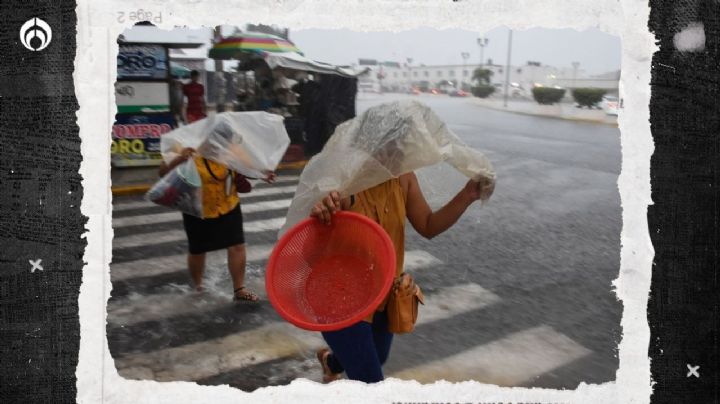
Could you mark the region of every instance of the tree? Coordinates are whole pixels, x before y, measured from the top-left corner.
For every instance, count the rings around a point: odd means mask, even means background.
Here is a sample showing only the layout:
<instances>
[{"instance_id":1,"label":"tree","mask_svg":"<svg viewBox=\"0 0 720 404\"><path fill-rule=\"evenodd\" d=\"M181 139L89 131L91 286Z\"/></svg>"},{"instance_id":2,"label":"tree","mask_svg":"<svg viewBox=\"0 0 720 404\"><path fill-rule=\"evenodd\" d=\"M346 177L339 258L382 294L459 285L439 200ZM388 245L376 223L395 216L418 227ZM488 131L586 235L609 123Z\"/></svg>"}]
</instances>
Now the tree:
<instances>
[{"instance_id":1,"label":"tree","mask_svg":"<svg viewBox=\"0 0 720 404\"><path fill-rule=\"evenodd\" d=\"M287 40L289 37L289 31L287 28L283 28L273 25L272 26L263 24L246 24L246 30L251 32L255 32L268 34L277 36Z\"/></svg>"},{"instance_id":2,"label":"tree","mask_svg":"<svg viewBox=\"0 0 720 404\"><path fill-rule=\"evenodd\" d=\"M557 103L562 99L565 94L566 90L562 89L546 87L536 87L532 89L533 98L540 104L547 105L551 105Z\"/></svg>"},{"instance_id":3,"label":"tree","mask_svg":"<svg viewBox=\"0 0 720 404\"><path fill-rule=\"evenodd\" d=\"M589 108L592 108L596 106L596 104L602 101L602 97L606 94L606 90L602 89L592 88L578 88L572 90L572 95L575 100L579 105L579 107L585 106Z\"/></svg>"},{"instance_id":4,"label":"tree","mask_svg":"<svg viewBox=\"0 0 720 404\"><path fill-rule=\"evenodd\" d=\"M478 81L478 83L482 85L483 84L488 85L490 84L493 73L491 70L482 68L478 68L474 70L473 74L472 79Z\"/></svg>"}]
</instances>

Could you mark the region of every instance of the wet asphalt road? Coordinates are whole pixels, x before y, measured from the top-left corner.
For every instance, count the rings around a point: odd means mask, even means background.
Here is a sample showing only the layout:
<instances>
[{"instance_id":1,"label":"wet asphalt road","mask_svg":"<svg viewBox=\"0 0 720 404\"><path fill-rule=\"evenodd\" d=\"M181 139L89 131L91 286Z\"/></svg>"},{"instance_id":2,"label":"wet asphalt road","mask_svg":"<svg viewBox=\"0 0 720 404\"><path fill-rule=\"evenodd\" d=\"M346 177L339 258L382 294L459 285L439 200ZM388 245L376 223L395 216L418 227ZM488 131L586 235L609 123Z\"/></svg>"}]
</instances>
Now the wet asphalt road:
<instances>
[{"instance_id":1,"label":"wet asphalt road","mask_svg":"<svg viewBox=\"0 0 720 404\"><path fill-rule=\"evenodd\" d=\"M617 300L611 283L619 274L620 257L621 207L617 181L621 166L620 133L616 127L520 115L480 108L463 99L435 96L416 97L383 95L358 101L358 113L369 106L398 98L415 99L430 106L463 141L486 154L493 163L498 179L495 194L485 206L473 205L451 230L428 242L410 230L407 244L418 245L446 263L440 270L417 272L418 283L429 289L462 282L474 282L502 297L501 309L485 310L470 314L462 321L449 322L438 328L439 340L420 332L406 338L414 342L446 341L448 352L459 352L482 341L499 338L515 330L545 323L593 352L589 355L536 378L526 385L542 387L575 388L579 382L598 383L614 380L618 364L616 348L621 336L620 322L622 306ZM418 173L423 191L433 207L439 207L464 184L465 180L447 164ZM397 344L394 354L401 350L401 344Z\"/></svg>"},{"instance_id":2,"label":"wet asphalt road","mask_svg":"<svg viewBox=\"0 0 720 404\"><path fill-rule=\"evenodd\" d=\"M405 250L414 252L417 264L411 271L429 299L420 316L427 316L412 334L397 336L385 369L386 376L425 380L472 380L503 385L574 389L580 382L601 383L614 380L618 364L615 350L620 339L621 305L616 299L611 282L619 275L621 208L616 181L620 171L620 130L609 126L516 115L477 107L469 99L428 96L362 95L358 102L358 113L369 106L399 98L415 98L430 105L459 137L491 158L499 179L494 196L485 206L473 205L453 228L432 240L425 240L408 227ZM187 248L183 239L166 235L183 229L179 219L156 219L167 211L159 207L137 207L115 212L112 275L114 291L108 307L108 341L121 376L165 380L193 380L203 384L228 384L248 390L287 383L298 377L319 379L312 347L322 343L318 336L294 330L283 323L266 300L259 306L234 307L228 303L228 277L221 260L209 263L205 297L196 298L189 291L182 255ZM463 186L466 181L448 165L418 171L421 187L432 207L439 208ZM243 198L244 221L266 224L270 219L283 216L285 211L273 204L292 197L291 189L268 194L250 194ZM248 284L261 292L265 253L248 264ZM277 232L262 229L247 233L248 248L272 245ZM140 198L116 198L116 206L132 207Z\"/></svg>"}]
</instances>

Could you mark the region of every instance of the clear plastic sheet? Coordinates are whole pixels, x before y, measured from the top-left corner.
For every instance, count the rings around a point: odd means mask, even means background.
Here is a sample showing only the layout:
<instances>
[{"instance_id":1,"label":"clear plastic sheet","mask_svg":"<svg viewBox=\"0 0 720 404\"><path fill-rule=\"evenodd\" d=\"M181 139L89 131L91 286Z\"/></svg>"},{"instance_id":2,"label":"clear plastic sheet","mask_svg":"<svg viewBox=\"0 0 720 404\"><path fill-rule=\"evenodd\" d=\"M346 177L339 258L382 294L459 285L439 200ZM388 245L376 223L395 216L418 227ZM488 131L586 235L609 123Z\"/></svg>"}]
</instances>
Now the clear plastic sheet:
<instances>
[{"instance_id":1,"label":"clear plastic sheet","mask_svg":"<svg viewBox=\"0 0 720 404\"><path fill-rule=\"evenodd\" d=\"M297 189L286 218L286 223L280 231L281 235L295 224L309 215L312 206L333 190L339 191L342 197L354 194L401 175L445 161L468 178L477 179L484 178L495 179L495 173L489 160L481 153L464 144L439 118L429 107L416 101L398 101L373 107L357 117L338 126L322 152L312 158L303 171Z\"/></svg>"},{"instance_id":2,"label":"clear plastic sheet","mask_svg":"<svg viewBox=\"0 0 720 404\"><path fill-rule=\"evenodd\" d=\"M291 143L283 123L283 117L265 112L226 112L213 115L172 131L162 136L160 145L163 158L168 164L186 147L192 147L203 157L224 165L248 177L255 178L265 177L265 171L274 171Z\"/></svg>"},{"instance_id":3,"label":"clear plastic sheet","mask_svg":"<svg viewBox=\"0 0 720 404\"><path fill-rule=\"evenodd\" d=\"M160 205L177 209L184 213L202 218L203 214L201 180L194 160L190 159L176 167L158 181L146 194L146 199Z\"/></svg>"}]
</instances>

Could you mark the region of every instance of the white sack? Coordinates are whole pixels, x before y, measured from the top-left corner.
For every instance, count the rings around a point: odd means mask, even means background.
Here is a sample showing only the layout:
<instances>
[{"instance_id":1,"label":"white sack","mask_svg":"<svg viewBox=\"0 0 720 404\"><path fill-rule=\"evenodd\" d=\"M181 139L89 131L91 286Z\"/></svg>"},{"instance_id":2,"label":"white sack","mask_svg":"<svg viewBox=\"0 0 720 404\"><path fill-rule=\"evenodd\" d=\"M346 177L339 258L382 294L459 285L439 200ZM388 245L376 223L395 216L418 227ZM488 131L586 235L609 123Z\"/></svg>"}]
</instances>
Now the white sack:
<instances>
[{"instance_id":1,"label":"white sack","mask_svg":"<svg viewBox=\"0 0 720 404\"><path fill-rule=\"evenodd\" d=\"M186 147L192 147L203 157L224 165L248 177L261 178L265 176L264 171L274 171L284 155L290 140L283 123L283 117L265 112L226 112L217 114L171 131L161 137L161 153L165 162L169 163Z\"/></svg>"},{"instance_id":2,"label":"white sack","mask_svg":"<svg viewBox=\"0 0 720 404\"><path fill-rule=\"evenodd\" d=\"M177 209L184 213L202 218L203 214L201 180L194 160L190 159L184 163L179 165L172 170L158 181L146 194L146 199L160 205Z\"/></svg>"},{"instance_id":3,"label":"white sack","mask_svg":"<svg viewBox=\"0 0 720 404\"><path fill-rule=\"evenodd\" d=\"M495 173L489 160L481 153L464 144L439 118L428 106L415 101L400 101L380 105L370 108L361 115L338 126L322 151L310 160L300 177L299 184L287 215L285 224L280 231L281 235L295 224L309 215L312 207L331 191L336 190L344 197L357 193L400 175L445 161L469 178L478 179L483 177L495 180Z\"/></svg>"}]
</instances>

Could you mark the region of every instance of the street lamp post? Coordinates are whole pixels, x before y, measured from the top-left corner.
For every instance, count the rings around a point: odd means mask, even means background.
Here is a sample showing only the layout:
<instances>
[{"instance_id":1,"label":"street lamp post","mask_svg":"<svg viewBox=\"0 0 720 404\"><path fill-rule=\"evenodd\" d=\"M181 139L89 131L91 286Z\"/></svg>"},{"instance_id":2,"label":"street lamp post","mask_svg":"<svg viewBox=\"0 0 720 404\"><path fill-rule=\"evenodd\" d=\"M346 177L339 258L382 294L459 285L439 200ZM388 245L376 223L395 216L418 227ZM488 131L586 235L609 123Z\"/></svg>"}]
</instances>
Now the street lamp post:
<instances>
[{"instance_id":1,"label":"street lamp post","mask_svg":"<svg viewBox=\"0 0 720 404\"><path fill-rule=\"evenodd\" d=\"M408 69L408 79L409 91L412 91L413 87L412 82L412 67L411 65L413 61L413 58L409 57L407 58L406 58Z\"/></svg>"},{"instance_id":2,"label":"street lamp post","mask_svg":"<svg viewBox=\"0 0 720 404\"><path fill-rule=\"evenodd\" d=\"M488 45L489 39L487 38L480 37L478 38L477 39L477 43L480 48L480 67L482 68L484 64L484 47Z\"/></svg>"},{"instance_id":3,"label":"street lamp post","mask_svg":"<svg viewBox=\"0 0 720 404\"><path fill-rule=\"evenodd\" d=\"M506 74L504 90L504 107L507 107L508 94L508 90L510 74L511 55L512 43L512 29L509 30L508 43L507 59L506 68Z\"/></svg>"},{"instance_id":4,"label":"street lamp post","mask_svg":"<svg viewBox=\"0 0 720 404\"><path fill-rule=\"evenodd\" d=\"M214 81L216 92L216 112L223 112L225 109L225 89L224 68L223 61L219 59L216 59L214 65L215 63L215 83ZM222 38L222 25L215 26L214 37L214 41L219 42Z\"/></svg>"},{"instance_id":5,"label":"street lamp post","mask_svg":"<svg viewBox=\"0 0 720 404\"><path fill-rule=\"evenodd\" d=\"M576 81L578 68L580 64L579 62L575 61L576 62L572 62L573 70L573 77L572 86L574 90L576 87Z\"/></svg>"},{"instance_id":6,"label":"street lamp post","mask_svg":"<svg viewBox=\"0 0 720 404\"><path fill-rule=\"evenodd\" d=\"M460 90L461 90L465 91L463 89L465 82L465 76L467 61L470 55L468 52L463 52L462 51L461 56L463 60L463 70L461 82L461 86Z\"/></svg>"}]
</instances>

